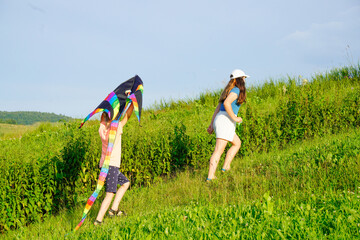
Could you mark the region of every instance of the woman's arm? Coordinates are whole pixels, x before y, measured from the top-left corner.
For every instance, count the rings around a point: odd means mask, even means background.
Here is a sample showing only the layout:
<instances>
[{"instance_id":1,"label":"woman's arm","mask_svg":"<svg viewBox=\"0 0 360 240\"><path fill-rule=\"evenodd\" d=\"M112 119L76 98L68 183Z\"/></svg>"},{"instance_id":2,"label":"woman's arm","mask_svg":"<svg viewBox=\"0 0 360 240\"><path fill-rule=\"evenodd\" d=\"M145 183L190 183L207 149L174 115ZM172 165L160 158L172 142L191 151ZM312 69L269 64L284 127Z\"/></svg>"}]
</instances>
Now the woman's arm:
<instances>
[{"instance_id":1,"label":"woman's arm","mask_svg":"<svg viewBox=\"0 0 360 240\"><path fill-rule=\"evenodd\" d=\"M224 107L226 111L230 117L233 121L241 123L242 122L242 118L241 117L237 117L234 113L231 106L231 103L237 99L238 97L237 93L231 92L230 93L227 97L224 102Z\"/></svg>"},{"instance_id":2,"label":"woman's arm","mask_svg":"<svg viewBox=\"0 0 360 240\"><path fill-rule=\"evenodd\" d=\"M210 124L207 130L210 135L213 131L213 123L218 112L220 111L221 103L219 103L216 108L212 117L212 119Z\"/></svg>"}]
</instances>

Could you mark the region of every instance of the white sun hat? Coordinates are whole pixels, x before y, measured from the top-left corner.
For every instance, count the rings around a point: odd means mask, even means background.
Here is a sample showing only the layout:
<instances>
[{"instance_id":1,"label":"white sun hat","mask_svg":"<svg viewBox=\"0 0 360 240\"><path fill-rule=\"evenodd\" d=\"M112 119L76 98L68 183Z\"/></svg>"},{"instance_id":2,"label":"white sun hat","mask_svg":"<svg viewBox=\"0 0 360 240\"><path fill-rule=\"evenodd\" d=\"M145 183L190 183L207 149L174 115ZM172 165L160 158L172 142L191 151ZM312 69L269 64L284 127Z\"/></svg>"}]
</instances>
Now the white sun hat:
<instances>
[{"instance_id":1,"label":"white sun hat","mask_svg":"<svg viewBox=\"0 0 360 240\"><path fill-rule=\"evenodd\" d=\"M233 70L230 76L230 79L238 78L240 77L244 77L248 78L251 76L246 75L243 71L239 69L234 69L236 70Z\"/></svg>"}]
</instances>

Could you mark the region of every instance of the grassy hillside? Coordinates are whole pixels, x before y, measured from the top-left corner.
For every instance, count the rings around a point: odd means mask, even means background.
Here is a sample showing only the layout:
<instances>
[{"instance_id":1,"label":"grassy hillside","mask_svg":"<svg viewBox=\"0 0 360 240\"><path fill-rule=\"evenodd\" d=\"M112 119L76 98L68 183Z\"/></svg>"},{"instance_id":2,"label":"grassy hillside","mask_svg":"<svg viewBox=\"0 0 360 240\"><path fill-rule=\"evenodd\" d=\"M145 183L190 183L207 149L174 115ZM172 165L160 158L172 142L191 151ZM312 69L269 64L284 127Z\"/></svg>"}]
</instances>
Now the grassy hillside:
<instances>
[{"instance_id":1,"label":"grassy hillside","mask_svg":"<svg viewBox=\"0 0 360 240\"><path fill-rule=\"evenodd\" d=\"M72 233L73 228L80 220L83 206L79 205L71 210L63 210L58 215L49 217L45 220L3 235L4 239L59 239L67 235L67 239L237 239L241 238L250 239L260 238L269 239L295 238L300 239L359 239L360 205L360 128L347 133L328 136L298 143L284 150L265 153L257 153L241 158L237 157L234 161L231 171L224 173L218 172L218 179L210 184L204 181L208 169L200 169L196 171L186 170L169 179L164 179L149 187L136 187L127 192L120 207L128 213L127 217L111 219L105 217L103 226L96 227L92 226L101 202L96 202L82 228L76 233Z\"/></svg>"},{"instance_id":2,"label":"grassy hillside","mask_svg":"<svg viewBox=\"0 0 360 240\"><path fill-rule=\"evenodd\" d=\"M314 75L308 82L301 78L291 78L267 83L260 87L248 89L248 101L239 109L244 121L236 130L242 141L242 146L232 170L209 186L205 182L209 158L215 146L215 137L206 132L219 97L220 91L203 93L197 99L173 102L163 102L158 106L143 112L141 128L133 116L125 128L122 140L122 160L121 171L131 180L132 188L124 203L131 216L127 217L125 231L121 236L136 236L141 240L147 233L154 238L166 238L166 232L175 239L175 233L185 238L216 237L215 230L223 229L224 220L209 225L214 219L231 218L236 220L227 223L236 235L219 234L220 238L241 236L238 234L260 234L263 228L267 237L281 236L284 232L274 230L274 226L280 229L296 228L297 232L289 231L287 237L319 236L323 234L352 236L359 221L358 209L359 157L360 95L360 70L359 66L339 68L320 75ZM24 226L48 219L57 219L65 222L61 229L40 224L30 225L40 229L46 226L45 237L49 230L59 232L59 236L76 225L86 201L95 187L98 171L97 167L101 143L97 132L99 121L90 121L79 131L79 120L56 125L42 124L35 130L24 134L21 139L0 140L0 181L5 182L0 188L0 232L7 232L21 227L15 234L22 236L34 233ZM117 230L116 226L105 227L106 232L96 231L88 225L95 217L97 204L90 214L87 225L83 226L86 238L110 238L106 230ZM284 215L287 208L291 214L290 219ZM323 216L329 216L328 220L318 223ZM176 221L175 215L182 216L183 221ZM308 215L317 216L306 221ZM346 225L336 223L347 220ZM189 230L180 224L190 225ZM158 193L159 199L150 195ZM286 224L282 218L289 219ZM173 214L170 209L177 209ZM60 213L59 218L53 216ZM82 238L80 234L74 238Z\"/></svg>"},{"instance_id":3,"label":"grassy hillside","mask_svg":"<svg viewBox=\"0 0 360 240\"><path fill-rule=\"evenodd\" d=\"M68 121L72 119L72 118L64 115L60 115L52 113L37 112L31 111L13 111L15 112L0 111L0 123L18 124L25 125L31 125L38 122L49 122Z\"/></svg>"}]
</instances>

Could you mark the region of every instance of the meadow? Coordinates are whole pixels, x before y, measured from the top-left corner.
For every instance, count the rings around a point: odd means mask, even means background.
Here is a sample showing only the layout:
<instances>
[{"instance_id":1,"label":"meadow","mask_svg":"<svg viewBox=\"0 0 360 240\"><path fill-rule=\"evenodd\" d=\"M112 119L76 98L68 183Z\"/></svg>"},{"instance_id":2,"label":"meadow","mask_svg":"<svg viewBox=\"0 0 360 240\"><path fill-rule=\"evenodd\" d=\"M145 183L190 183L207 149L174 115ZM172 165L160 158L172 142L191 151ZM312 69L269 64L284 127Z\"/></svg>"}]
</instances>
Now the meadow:
<instances>
[{"instance_id":1,"label":"meadow","mask_svg":"<svg viewBox=\"0 0 360 240\"><path fill-rule=\"evenodd\" d=\"M18 125L12 124L0 123L0 139L18 138L25 134L26 132L34 130L39 126L39 124L29 125Z\"/></svg>"},{"instance_id":2,"label":"meadow","mask_svg":"<svg viewBox=\"0 0 360 240\"><path fill-rule=\"evenodd\" d=\"M360 233L359 205L360 201L360 140L359 136L360 116L360 66L337 68L322 74L316 74L308 80L301 77L281 79L248 89L247 103L242 106L239 114L245 121L236 128L242 142L242 147L230 171L224 174L217 172L218 179L209 184L205 182L208 168L208 161L215 144L214 135L208 135L206 131L221 91L203 93L196 99L163 102L143 112L141 127L133 117L124 129L121 171L131 180L132 185L121 204L128 214L127 218L105 219L103 226L95 228L92 224L101 201L96 202L82 228L76 234L71 231L80 220L84 205L94 188L98 172L97 165L100 154L100 140L97 135L98 121L90 121L79 131L80 120L58 124L41 124L35 130L24 133L20 138L4 138L0 141L1 181L6 183L0 187L0 229L3 238L16 239L60 238L79 239L97 238L106 239L217 239L262 238L266 239L301 238L323 239L344 238L358 238Z\"/></svg>"},{"instance_id":3,"label":"meadow","mask_svg":"<svg viewBox=\"0 0 360 240\"><path fill-rule=\"evenodd\" d=\"M73 228L79 221L83 206L79 205L69 210L62 210L56 215L47 217L43 221L5 233L4 239L57 239L66 237L66 239L282 239L286 238L307 239L356 239L360 237L360 180L358 174L360 170L360 130L356 129L347 133L328 136L298 143L284 150L267 153L257 153L241 158L237 157L234 161L231 171L225 173L217 172L218 180L209 184L205 182L207 169L193 170L188 169L148 187L135 187L126 193L121 206L128 216L116 218L105 218L103 226L92 226L101 202L96 202L87 220L77 233L72 233Z\"/></svg>"}]
</instances>

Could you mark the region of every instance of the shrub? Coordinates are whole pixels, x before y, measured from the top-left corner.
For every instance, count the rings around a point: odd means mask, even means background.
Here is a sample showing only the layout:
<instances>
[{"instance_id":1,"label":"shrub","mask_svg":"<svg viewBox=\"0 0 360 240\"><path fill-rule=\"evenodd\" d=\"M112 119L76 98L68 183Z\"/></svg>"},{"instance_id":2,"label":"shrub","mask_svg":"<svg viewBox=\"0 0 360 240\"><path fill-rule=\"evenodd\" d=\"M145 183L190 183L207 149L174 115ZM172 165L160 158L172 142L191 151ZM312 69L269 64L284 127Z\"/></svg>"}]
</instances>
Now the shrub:
<instances>
[{"instance_id":1,"label":"shrub","mask_svg":"<svg viewBox=\"0 0 360 240\"><path fill-rule=\"evenodd\" d=\"M2 166L0 173L0 181L4 184L0 185L0 232L39 220L65 207L70 209L74 204L86 200L95 187L99 173L98 162L101 152L101 143L97 130L99 121L90 121L79 131L79 120L59 125L41 124L36 131L24 134L20 139L0 140L0 159ZM240 155L244 156L256 152L261 152L281 148L301 140L347 130L360 125L360 93L359 68L349 67L350 68L335 69L323 75L316 75L306 84L301 84L301 79L289 78L287 82L270 82L260 87L248 89L248 102L241 107L240 114L245 121L235 129L242 140ZM209 159L215 145L215 136L207 134L206 130L218 100L220 90L213 93L205 93L195 100L163 103L154 110L143 111L142 128L137 125L135 117L131 119L125 128L122 140L122 158L121 171L131 180L132 186L149 186L156 177L169 176L178 170L207 167Z\"/></svg>"}]
</instances>

